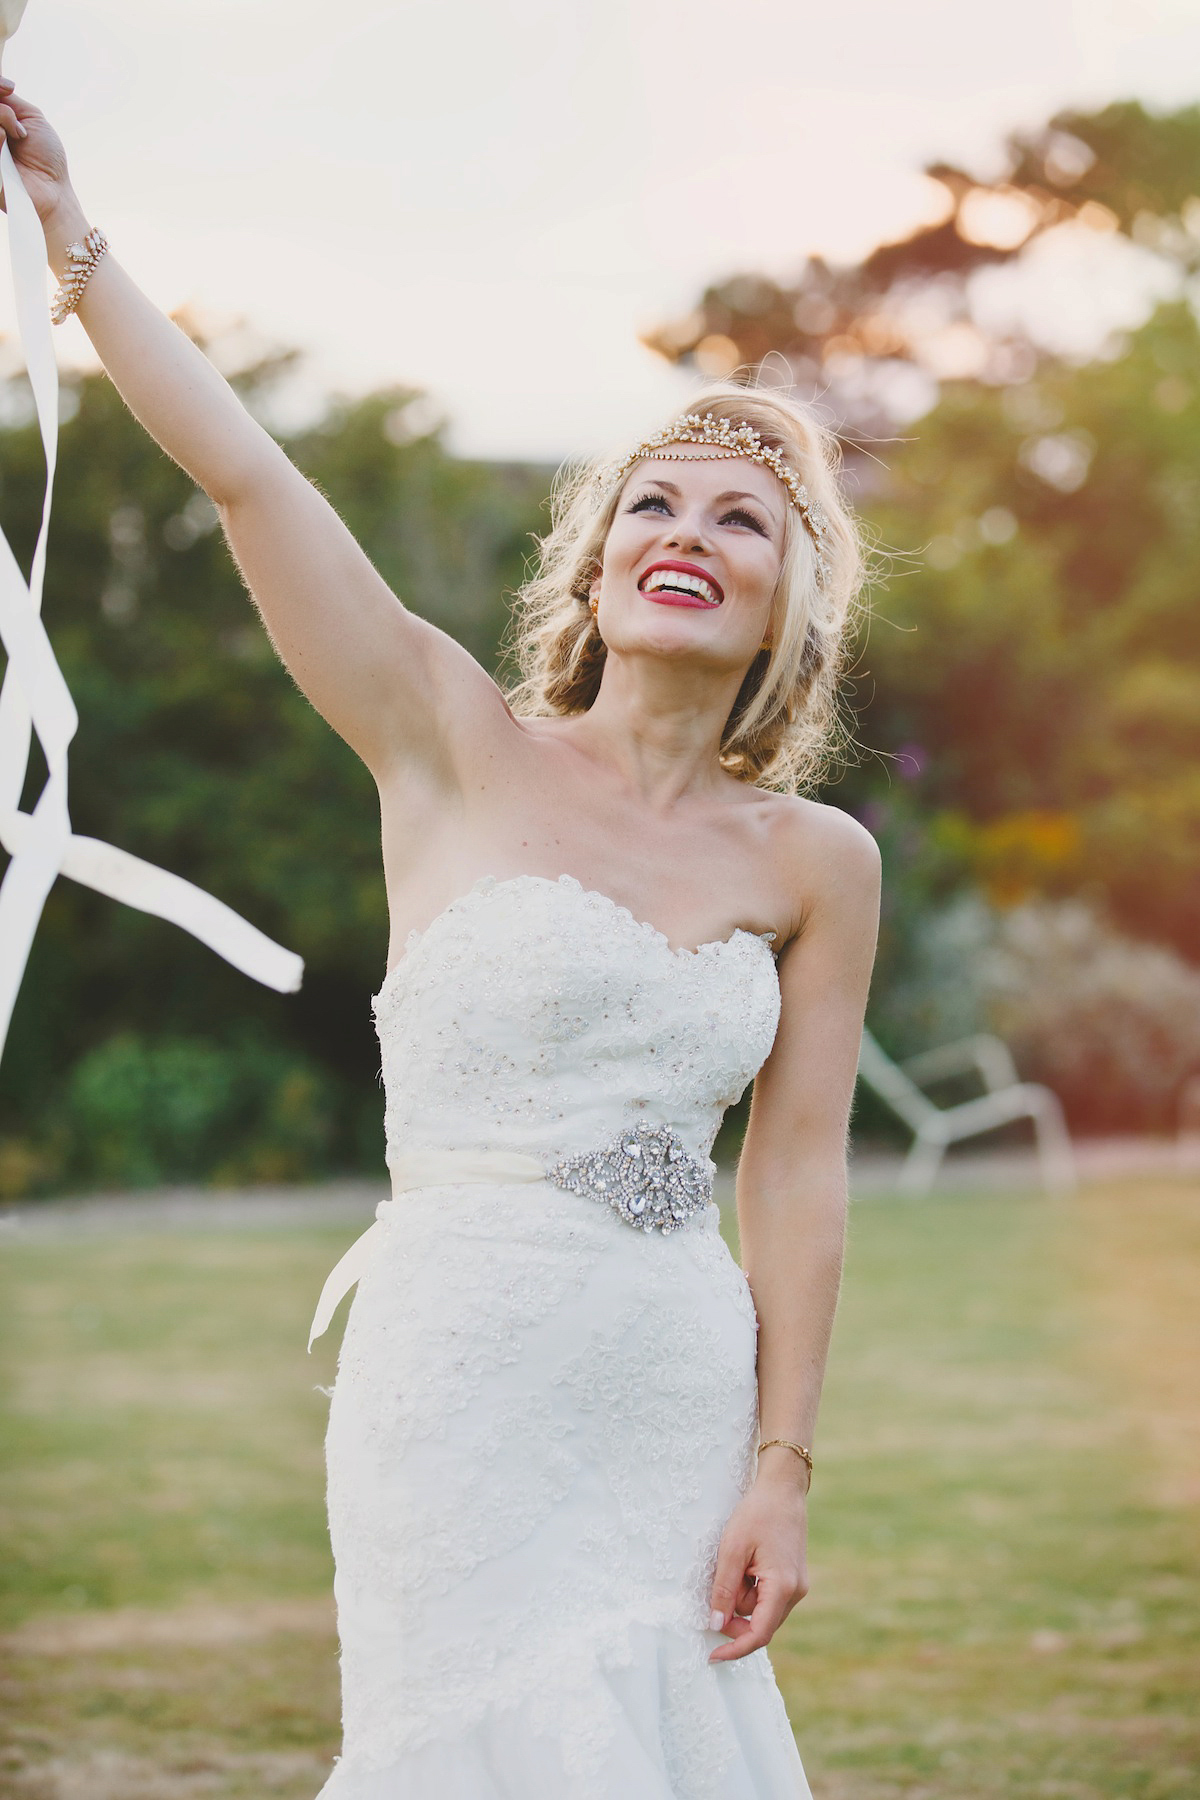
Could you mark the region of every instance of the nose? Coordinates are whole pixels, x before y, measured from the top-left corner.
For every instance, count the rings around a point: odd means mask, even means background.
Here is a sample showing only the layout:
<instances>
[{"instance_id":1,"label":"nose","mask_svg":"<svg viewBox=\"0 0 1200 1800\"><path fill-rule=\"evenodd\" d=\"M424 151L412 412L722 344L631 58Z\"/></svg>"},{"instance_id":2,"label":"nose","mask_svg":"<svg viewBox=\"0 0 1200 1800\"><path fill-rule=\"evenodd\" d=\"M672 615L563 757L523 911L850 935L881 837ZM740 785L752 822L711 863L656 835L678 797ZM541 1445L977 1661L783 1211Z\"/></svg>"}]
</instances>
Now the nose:
<instances>
[{"instance_id":1,"label":"nose","mask_svg":"<svg viewBox=\"0 0 1200 1800\"><path fill-rule=\"evenodd\" d=\"M664 542L668 547L695 552L708 548L702 513L683 512L668 521L669 529L664 532Z\"/></svg>"}]
</instances>

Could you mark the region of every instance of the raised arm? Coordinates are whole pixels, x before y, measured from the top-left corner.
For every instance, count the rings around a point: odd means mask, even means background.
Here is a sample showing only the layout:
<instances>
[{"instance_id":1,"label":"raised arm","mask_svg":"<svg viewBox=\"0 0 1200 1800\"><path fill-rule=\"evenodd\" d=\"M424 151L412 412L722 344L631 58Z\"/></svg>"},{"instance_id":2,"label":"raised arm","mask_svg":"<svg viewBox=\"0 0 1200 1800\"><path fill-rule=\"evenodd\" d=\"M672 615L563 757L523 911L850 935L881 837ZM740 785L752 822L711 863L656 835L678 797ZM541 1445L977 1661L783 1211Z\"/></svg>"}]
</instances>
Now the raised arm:
<instances>
[{"instance_id":1,"label":"raised arm","mask_svg":"<svg viewBox=\"0 0 1200 1800\"><path fill-rule=\"evenodd\" d=\"M406 762L447 786L457 778L453 722L498 702L496 686L463 648L401 605L328 502L294 466L197 346L141 292L110 251L92 273L77 311L81 322L124 402L153 438L212 498L235 559L277 651L304 694L380 779ZM51 267L61 277L69 244L83 236L91 223L72 190L62 143L39 110L0 82L0 124L44 228Z\"/></svg>"}]
</instances>

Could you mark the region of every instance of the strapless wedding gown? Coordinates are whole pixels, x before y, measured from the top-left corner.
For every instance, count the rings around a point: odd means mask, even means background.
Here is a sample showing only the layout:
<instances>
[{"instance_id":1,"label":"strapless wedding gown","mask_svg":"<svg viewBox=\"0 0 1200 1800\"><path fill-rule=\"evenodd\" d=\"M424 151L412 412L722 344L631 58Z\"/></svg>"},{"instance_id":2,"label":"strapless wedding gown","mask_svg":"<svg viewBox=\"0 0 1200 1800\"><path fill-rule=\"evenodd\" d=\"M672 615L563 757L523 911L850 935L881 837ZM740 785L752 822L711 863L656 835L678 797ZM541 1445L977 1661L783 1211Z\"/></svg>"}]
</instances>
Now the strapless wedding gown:
<instances>
[{"instance_id":1,"label":"strapless wedding gown","mask_svg":"<svg viewBox=\"0 0 1200 1800\"><path fill-rule=\"evenodd\" d=\"M694 950L673 950L662 934L574 879L484 878L410 941L373 1003L382 1049L389 1165L395 1191L332 1296L359 1275L341 1350L327 1434L328 1497L341 1651L344 1747L319 1800L804 1800L810 1793L766 1650L712 1666L709 1593L720 1532L754 1472L756 1316L747 1283L719 1235L717 1207L675 1178L711 1177L709 1154L724 1109L739 1097L772 1048L781 1001L769 938L742 931Z\"/></svg>"}]
</instances>

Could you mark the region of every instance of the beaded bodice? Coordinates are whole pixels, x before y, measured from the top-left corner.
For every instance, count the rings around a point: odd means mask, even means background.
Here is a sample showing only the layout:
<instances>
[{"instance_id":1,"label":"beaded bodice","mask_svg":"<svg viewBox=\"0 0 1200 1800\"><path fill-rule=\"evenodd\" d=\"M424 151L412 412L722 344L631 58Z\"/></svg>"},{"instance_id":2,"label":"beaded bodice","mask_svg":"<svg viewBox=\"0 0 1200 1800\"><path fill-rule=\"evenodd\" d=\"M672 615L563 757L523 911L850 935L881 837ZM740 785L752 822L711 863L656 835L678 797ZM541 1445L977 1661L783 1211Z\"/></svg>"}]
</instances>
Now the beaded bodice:
<instances>
[{"instance_id":1,"label":"beaded bodice","mask_svg":"<svg viewBox=\"0 0 1200 1800\"><path fill-rule=\"evenodd\" d=\"M512 1150L549 1160L593 1149L633 1124L669 1125L692 1155L707 1156L726 1108L740 1097L772 1048L781 1000L769 937L742 930L694 950L673 950L662 933L574 879L519 875L507 880L485 876L410 940L374 1000L385 1088L388 1161L413 1150Z\"/></svg>"}]
</instances>

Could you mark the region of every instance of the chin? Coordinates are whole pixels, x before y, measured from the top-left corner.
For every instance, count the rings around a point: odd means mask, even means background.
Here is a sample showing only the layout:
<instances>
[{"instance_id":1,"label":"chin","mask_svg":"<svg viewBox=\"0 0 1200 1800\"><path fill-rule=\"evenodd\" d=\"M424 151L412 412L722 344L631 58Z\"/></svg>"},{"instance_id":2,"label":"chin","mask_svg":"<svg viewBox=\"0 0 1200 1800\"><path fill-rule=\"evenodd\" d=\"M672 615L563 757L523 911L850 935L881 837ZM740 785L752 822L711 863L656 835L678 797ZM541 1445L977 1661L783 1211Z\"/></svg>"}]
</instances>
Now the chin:
<instances>
[{"instance_id":1,"label":"chin","mask_svg":"<svg viewBox=\"0 0 1200 1800\"><path fill-rule=\"evenodd\" d=\"M711 655L714 646L704 633L673 622L668 622L663 625L643 630L628 648L666 656L706 654Z\"/></svg>"},{"instance_id":2,"label":"chin","mask_svg":"<svg viewBox=\"0 0 1200 1800\"><path fill-rule=\"evenodd\" d=\"M625 653L637 653L659 657L668 662L689 661L706 670L721 673L747 670L755 653L748 648L743 654L726 643L715 642L705 631L670 625L664 629L645 631L639 634L636 640L621 646Z\"/></svg>"}]
</instances>

